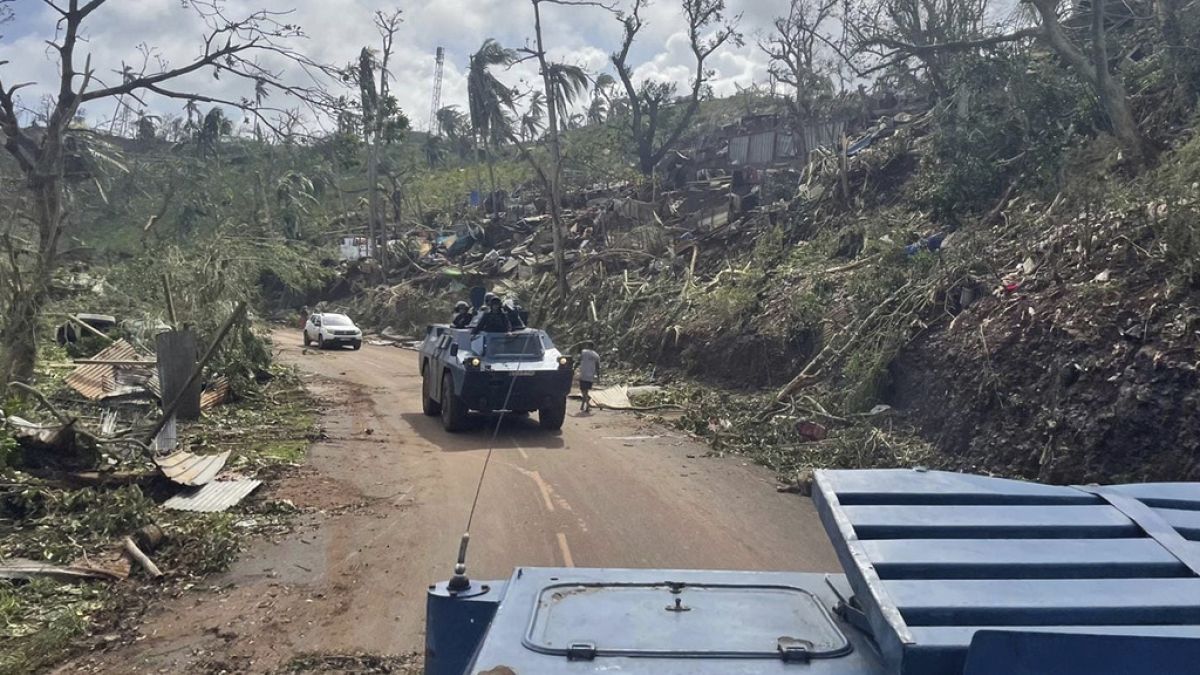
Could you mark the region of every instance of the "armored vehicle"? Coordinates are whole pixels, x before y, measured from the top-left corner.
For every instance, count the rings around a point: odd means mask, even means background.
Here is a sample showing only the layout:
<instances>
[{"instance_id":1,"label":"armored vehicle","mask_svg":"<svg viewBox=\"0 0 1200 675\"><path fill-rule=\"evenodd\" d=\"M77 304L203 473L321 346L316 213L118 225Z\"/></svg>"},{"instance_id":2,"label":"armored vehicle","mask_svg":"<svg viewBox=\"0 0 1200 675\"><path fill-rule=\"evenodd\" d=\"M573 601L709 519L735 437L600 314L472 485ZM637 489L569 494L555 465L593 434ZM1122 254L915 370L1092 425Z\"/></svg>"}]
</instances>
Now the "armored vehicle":
<instances>
[{"instance_id":1,"label":"armored vehicle","mask_svg":"<svg viewBox=\"0 0 1200 675\"><path fill-rule=\"evenodd\" d=\"M465 576L466 536L453 579L431 586L427 594L427 643L425 671L428 675L564 673L862 675L1177 675L1200 672L1200 492L1200 483L1065 487L954 473L917 470L816 471L812 498L845 573L841 574L637 569L518 568L508 580L477 582Z\"/></svg>"},{"instance_id":2,"label":"armored vehicle","mask_svg":"<svg viewBox=\"0 0 1200 675\"><path fill-rule=\"evenodd\" d=\"M544 331L528 328L509 333L473 333L468 329L457 329L441 324L429 325L419 349L420 369L423 380L423 412L430 416L440 416L446 431L457 432L467 428L469 412L526 414L536 411L541 428L556 431L561 428L565 418L567 397L571 387L573 367L571 359L560 353Z\"/></svg>"}]
</instances>

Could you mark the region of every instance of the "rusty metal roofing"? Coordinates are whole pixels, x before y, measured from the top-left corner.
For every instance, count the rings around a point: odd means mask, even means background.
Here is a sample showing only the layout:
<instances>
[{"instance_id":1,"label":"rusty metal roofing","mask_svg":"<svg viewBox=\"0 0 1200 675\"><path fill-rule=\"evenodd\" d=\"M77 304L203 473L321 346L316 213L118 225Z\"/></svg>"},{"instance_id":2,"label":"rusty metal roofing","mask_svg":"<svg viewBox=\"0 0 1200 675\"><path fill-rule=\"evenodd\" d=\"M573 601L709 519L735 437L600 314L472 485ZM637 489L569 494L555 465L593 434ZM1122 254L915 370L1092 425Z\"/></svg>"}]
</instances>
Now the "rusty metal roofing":
<instances>
[{"instance_id":1,"label":"rusty metal roofing","mask_svg":"<svg viewBox=\"0 0 1200 675\"><path fill-rule=\"evenodd\" d=\"M213 455L198 455L184 451L179 451L163 457L155 458L155 462L166 476L176 483L189 486L200 486L211 482L218 474L227 462L231 451L227 451Z\"/></svg>"},{"instance_id":2,"label":"rusty metal roofing","mask_svg":"<svg viewBox=\"0 0 1200 675\"><path fill-rule=\"evenodd\" d=\"M214 379L207 388L204 389L201 394L200 405L201 410L208 410L224 403L232 396L232 387L228 378L222 376Z\"/></svg>"},{"instance_id":3,"label":"rusty metal roofing","mask_svg":"<svg viewBox=\"0 0 1200 675\"><path fill-rule=\"evenodd\" d=\"M192 491L174 496L163 503L164 508L197 512L217 512L224 511L240 502L260 485L262 481L251 479L227 481L214 481Z\"/></svg>"},{"instance_id":4,"label":"rusty metal roofing","mask_svg":"<svg viewBox=\"0 0 1200 675\"><path fill-rule=\"evenodd\" d=\"M115 366L108 364L91 363L80 365L67 376L65 382L88 400L98 400L113 392L119 385ZM95 361L135 361L144 358L135 348L123 339L120 339L91 358ZM149 380L146 385L152 391L157 391L157 373L151 362L149 369Z\"/></svg>"}]
</instances>

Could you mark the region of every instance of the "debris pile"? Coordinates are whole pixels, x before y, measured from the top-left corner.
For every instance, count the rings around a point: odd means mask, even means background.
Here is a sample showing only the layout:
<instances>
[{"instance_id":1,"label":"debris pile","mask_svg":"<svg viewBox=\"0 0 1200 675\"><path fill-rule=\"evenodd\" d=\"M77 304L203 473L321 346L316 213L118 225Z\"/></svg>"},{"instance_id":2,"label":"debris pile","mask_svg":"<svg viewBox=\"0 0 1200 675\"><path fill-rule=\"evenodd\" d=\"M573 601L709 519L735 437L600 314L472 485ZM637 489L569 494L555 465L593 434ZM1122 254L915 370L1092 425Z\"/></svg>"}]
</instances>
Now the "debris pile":
<instances>
[{"instance_id":1,"label":"debris pile","mask_svg":"<svg viewBox=\"0 0 1200 675\"><path fill-rule=\"evenodd\" d=\"M219 570L232 561L241 537L227 511L251 513L256 532L282 528L285 516L260 499L242 502L261 486L265 467L279 464L268 452L283 439L305 445L311 418L292 412L287 420L277 418L293 408L290 398L305 402L299 382L281 373L256 385L239 384L222 374L230 360L214 358L227 338L244 318L239 306L216 332L208 334L203 354L165 350L163 336L185 333L174 330L138 340L118 323L106 324L91 346L71 362L52 365L35 387L13 383L9 392L26 394L25 402L12 397L0 417L0 606L0 648L25 670L49 658L34 637L43 632L65 631L57 645L89 628L90 622L109 620L103 610L128 593L117 590L157 579L185 584L192 576ZM234 424L239 442L212 444ZM263 395L278 403L264 414ZM194 404L197 420L187 420L188 406ZM139 344L159 345L156 353Z\"/></svg>"}]
</instances>

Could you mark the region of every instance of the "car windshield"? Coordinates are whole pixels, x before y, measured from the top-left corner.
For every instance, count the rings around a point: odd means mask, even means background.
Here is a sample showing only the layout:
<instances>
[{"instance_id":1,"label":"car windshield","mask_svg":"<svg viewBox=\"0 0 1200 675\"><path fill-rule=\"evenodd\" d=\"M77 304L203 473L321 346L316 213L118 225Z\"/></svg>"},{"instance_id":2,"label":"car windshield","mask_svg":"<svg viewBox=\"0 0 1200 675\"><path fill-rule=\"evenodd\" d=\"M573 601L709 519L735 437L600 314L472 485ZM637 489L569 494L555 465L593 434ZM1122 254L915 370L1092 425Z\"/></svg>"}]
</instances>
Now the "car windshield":
<instances>
[{"instance_id":1,"label":"car windshield","mask_svg":"<svg viewBox=\"0 0 1200 675\"><path fill-rule=\"evenodd\" d=\"M529 333L510 335L502 334L488 335L486 342L486 355L494 358L501 357L531 357L540 358L544 353L542 344L538 334L533 332Z\"/></svg>"},{"instance_id":2,"label":"car windshield","mask_svg":"<svg viewBox=\"0 0 1200 675\"><path fill-rule=\"evenodd\" d=\"M353 322L347 317L345 315L337 314L323 314L321 318L324 324L330 326L354 326Z\"/></svg>"}]
</instances>

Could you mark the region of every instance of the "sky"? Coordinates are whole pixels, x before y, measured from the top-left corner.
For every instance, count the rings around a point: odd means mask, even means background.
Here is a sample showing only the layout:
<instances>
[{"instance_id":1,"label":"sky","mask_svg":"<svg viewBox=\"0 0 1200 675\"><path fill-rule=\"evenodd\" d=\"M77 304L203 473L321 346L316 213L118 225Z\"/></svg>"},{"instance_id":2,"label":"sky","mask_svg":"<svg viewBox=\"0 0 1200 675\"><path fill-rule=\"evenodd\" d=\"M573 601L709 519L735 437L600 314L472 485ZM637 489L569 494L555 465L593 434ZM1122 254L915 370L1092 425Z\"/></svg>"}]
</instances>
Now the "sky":
<instances>
[{"instance_id":1,"label":"sky","mask_svg":"<svg viewBox=\"0 0 1200 675\"><path fill-rule=\"evenodd\" d=\"M519 48L533 41L533 10L528 0L401 0L394 4L363 0L223 0L228 17L239 17L260 9L291 11L285 20L301 26L306 36L290 43L316 62L342 64L353 62L363 46L379 47L380 40L371 19L376 10L401 9L404 21L394 43L392 90L415 129L427 129L434 76L436 47L443 46L446 51L442 104L466 107L466 69L469 55L487 38L494 38L506 47ZM89 54L98 77L113 80L122 63L142 64L141 44L175 67L196 58L205 27L183 0L110 0L84 22L85 43L78 51L78 68ZM23 104L34 109L55 80L57 57L45 43L54 36L56 13L39 0L15 0L15 20L0 28L0 53L0 80L7 86L17 81L38 83L23 91ZM612 71L607 56L619 46L623 30L616 19L600 9L543 4L543 28L550 59L582 66L592 73ZM643 13L646 24L631 55L636 79L651 78L688 86L694 67L678 0L653 0ZM767 83L767 59L757 47L757 38L770 29L773 18L787 11L787 0L727 0L730 16L741 14L739 26L745 38L745 46L728 45L710 59L711 84L718 95L732 94L740 87ZM245 84L207 74L192 77L186 84L195 91L237 99L248 93ZM498 73L507 83L527 89L537 76L535 65L527 62ZM146 106L155 114L182 114L182 102L147 99ZM111 104L95 102L84 114L95 123L113 115ZM303 82L304 74L292 67L286 76ZM615 0L626 5L633 0Z\"/></svg>"}]
</instances>

